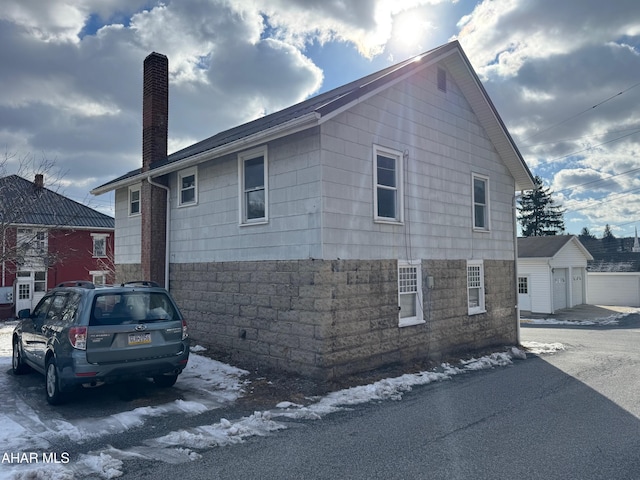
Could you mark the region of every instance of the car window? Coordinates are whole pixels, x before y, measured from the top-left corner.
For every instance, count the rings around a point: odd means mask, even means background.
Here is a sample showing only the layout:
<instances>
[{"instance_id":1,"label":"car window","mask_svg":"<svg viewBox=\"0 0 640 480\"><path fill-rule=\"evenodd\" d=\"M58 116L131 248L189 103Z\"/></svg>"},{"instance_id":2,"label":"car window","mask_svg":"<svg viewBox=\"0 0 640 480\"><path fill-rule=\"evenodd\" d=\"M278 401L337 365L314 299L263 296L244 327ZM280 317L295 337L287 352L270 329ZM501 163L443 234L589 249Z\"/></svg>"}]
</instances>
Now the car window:
<instances>
[{"instance_id":1,"label":"car window","mask_svg":"<svg viewBox=\"0 0 640 480\"><path fill-rule=\"evenodd\" d=\"M51 303L46 315L47 320L54 319L60 319L68 297L68 294L64 293L58 293L54 295Z\"/></svg>"},{"instance_id":2,"label":"car window","mask_svg":"<svg viewBox=\"0 0 640 480\"><path fill-rule=\"evenodd\" d=\"M97 295L94 301L90 318L90 325L114 325L130 323L175 320L179 319L178 314L167 294L163 292L137 292L109 293Z\"/></svg>"},{"instance_id":3,"label":"car window","mask_svg":"<svg viewBox=\"0 0 640 480\"><path fill-rule=\"evenodd\" d=\"M68 296L67 302L61 314L62 322L66 325L71 325L76 321L78 309L80 304L81 299L81 295L77 293L73 293Z\"/></svg>"},{"instance_id":4,"label":"car window","mask_svg":"<svg viewBox=\"0 0 640 480\"><path fill-rule=\"evenodd\" d=\"M32 316L33 320L37 322L43 322L46 317L48 311L50 306L53 299L53 295L49 295L44 297L39 303L34 310Z\"/></svg>"}]
</instances>

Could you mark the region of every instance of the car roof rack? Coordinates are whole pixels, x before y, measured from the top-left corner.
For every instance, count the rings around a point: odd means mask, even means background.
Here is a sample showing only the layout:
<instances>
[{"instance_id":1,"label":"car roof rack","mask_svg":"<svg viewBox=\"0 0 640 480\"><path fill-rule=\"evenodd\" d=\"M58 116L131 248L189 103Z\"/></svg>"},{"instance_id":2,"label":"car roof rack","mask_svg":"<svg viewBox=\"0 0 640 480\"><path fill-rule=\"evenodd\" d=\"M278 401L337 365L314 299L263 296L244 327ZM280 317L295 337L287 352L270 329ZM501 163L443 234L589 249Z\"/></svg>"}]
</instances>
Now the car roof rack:
<instances>
[{"instance_id":1,"label":"car roof rack","mask_svg":"<svg viewBox=\"0 0 640 480\"><path fill-rule=\"evenodd\" d=\"M91 282L82 280L75 280L73 281L68 281L62 282L57 285L56 284L56 288L63 287L77 287L90 289L94 289L95 285Z\"/></svg>"},{"instance_id":2,"label":"car roof rack","mask_svg":"<svg viewBox=\"0 0 640 480\"><path fill-rule=\"evenodd\" d=\"M126 282L121 284L121 286L136 286L155 287L160 287L158 286L160 285L155 282L151 281L135 280L136 281L132 281Z\"/></svg>"}]
</instances>

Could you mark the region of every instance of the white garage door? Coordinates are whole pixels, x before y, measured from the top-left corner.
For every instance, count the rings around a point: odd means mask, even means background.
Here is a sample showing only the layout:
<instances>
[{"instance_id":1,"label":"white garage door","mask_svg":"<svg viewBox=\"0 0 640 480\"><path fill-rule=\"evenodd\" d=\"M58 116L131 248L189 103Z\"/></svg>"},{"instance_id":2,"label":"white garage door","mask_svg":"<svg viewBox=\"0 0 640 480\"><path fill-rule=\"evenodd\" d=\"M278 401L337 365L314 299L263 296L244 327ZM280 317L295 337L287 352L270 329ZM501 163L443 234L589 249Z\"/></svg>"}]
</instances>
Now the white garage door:
<instances>
[{"instance_id":1,"label":"white garage door","mask_svg":"<svg viewBox=\"0 0 640 480\"><path fill-rule=\"evenodd\" d=\"M633 306L635 307L640 306L640 274L633 275L627 274L609 274L589 273L587 300L588 304L598 305Z\"/></svg>"},{"instance_id":2,"label":"white garage door","mask_svg":"<svg viewBox=\"0 0 640 480\"><path fill-rule=\"evenodd\" d=\"M555 310L567 308L567 268L555 268L553 272L553 308L555 312Z\"/></svg>"},{"instance_id":3,"label":"white garage door","mask_svg":"<svg viewBox=\"0 0 640 480\"><path fill-rule=\"evenodd\" d=\"M580 268L576 268L572 270L572 282L571 286L572 290L572 300L573 306L578 305L585 303L583 296L584 288L584 269Z\"/></svg>"}]
</instances>

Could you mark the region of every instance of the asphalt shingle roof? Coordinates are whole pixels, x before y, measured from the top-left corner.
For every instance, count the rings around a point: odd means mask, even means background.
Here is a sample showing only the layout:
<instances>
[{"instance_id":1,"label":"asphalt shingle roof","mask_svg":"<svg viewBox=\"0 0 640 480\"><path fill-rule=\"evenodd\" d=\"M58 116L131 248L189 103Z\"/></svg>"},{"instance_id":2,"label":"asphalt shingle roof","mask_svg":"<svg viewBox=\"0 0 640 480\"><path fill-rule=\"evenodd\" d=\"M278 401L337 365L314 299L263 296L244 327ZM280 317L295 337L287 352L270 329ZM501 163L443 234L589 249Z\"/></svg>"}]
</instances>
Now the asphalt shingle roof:
<instances>
[{"instance_id":1,"label":"asphalt shingle roof","mask_svg":"<svg viewBox=\"0 0 640 480\"><path fill-rule=\"evenodd\" d=\"M0 178L0 222L4 224L21 225L33 225L52 226L70 228L87 228L114 229L116 223L113 218L68 198L45 187L39 188L32 182L17 175L11 175Z\"/></svg>"},{"instance_id":2,"label":"asphalt shingle roof","mask_svg":"<svg viewBox=\"0 0 640 480\"><path fill-rule=\"evenodd\" d=\"M554 236L538 236L517 238L518 255L519 258L551 258L565 245L574 237L571 235L558 235Z\"/></svg>"}]
</instances>

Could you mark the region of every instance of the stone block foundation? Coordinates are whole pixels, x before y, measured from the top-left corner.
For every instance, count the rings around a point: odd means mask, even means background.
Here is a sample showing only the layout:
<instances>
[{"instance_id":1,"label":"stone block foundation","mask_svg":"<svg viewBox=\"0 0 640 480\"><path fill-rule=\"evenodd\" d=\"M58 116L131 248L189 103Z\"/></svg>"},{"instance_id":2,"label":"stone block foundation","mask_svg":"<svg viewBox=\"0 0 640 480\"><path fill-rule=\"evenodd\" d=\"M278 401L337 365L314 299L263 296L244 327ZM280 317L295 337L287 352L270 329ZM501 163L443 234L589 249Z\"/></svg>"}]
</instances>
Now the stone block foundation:
<instances>
[{"instance_id":1,"label":"stone block foundation","mask_svg":"<svg viewBox=\"0 0 640 480\"><path fill-rule=\"evenodd\" d=\"M484 261L485 313L468 316L466 260L422 260L423 309L424 323L399 328L398 299L398 269L396 260L309 260L273 261L170 264L170 289L188 322L193 343L202 344L228 357L235 363L248 368L263 365L324 380L329 380L387 365L409 363L422 360L439 360L448 355L496 346L513 344L517 342L516 298L513 261ZM120 269L119 281L130 280L126 276L137 274L134 268Z\"/></svg>"}]
</instances>

